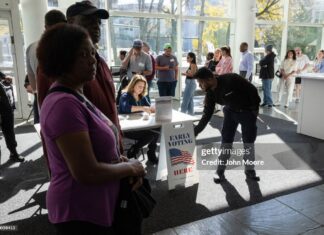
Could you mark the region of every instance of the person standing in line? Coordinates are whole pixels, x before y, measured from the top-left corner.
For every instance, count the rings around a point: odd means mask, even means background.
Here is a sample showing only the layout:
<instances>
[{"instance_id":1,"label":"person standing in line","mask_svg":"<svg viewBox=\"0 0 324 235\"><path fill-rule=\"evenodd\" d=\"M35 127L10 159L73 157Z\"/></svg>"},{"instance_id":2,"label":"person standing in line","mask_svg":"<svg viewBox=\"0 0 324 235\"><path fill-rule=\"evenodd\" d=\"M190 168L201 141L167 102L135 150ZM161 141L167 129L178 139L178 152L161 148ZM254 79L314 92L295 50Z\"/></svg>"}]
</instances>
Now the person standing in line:
<instances>
[{"instance_id":1,"label":"person standing in line","mask_svg":"<svg viewBox=\"0 0 324 235\"><path fill-rule=\"evenodd\" d=\"M265 53L266 53L265 57L261 59L259 63L261 67L260 72L260 79L262 79L263 100L263 102L260 107L265 107L271 108L273 105L271 88L272 86L272 82L274 78L274 60L276 56L276 54L271 50L273 50L273 46L268 44L265 48Z\"/></svg>"},{"instance_id":2,"label":"person standing in line","mask_svg":"<svg viewBox=\"0 0 324 235\"><path fill-rule=\"evenodd\" d=\"M41 128L48 154L48 164L51 175L50 182L46 196L46 207L48 211L48 220L55 226L57 235L80 234L115 235L116 231L113 225L120 189L120 179L128 178L135 182L132 186L134 190L140 186L145 172L141 163L137 160L131 159L129 160L120 154L118 146L119 130L105 115L85 97L82 88L88 82L95 79L97 66L96 50L88 33L85 29L77 25L67 24L58 24L45 32L40 40L37 52L39 66L47 78L51 78L54 82L49 91L43 103L41 110L40 120Z\"/></svg>"},{"instance_id":3,"label":"person standing in line","mask_svg":"<svg viewBox=\"0 0 324 235\"><path fill-rule=\"evenodd\" d=\"M232 59L230 47L226 46L219 48L221 49L222 57L220 61L217 65L215 70L217 75L220 75L228 73L232 73L233 71L233 61Z\"/></svg>"},{"instance_id":4,"label":"person standing in line","mask_svg":"<svg viewBox=\"0 0 324 235\"><path fill-rule=\"evenodd\" d=\"M126 50L120 50L119 53L119 57L120 61L123 61L125 59L127 52Z\"/></svg>"},{"instance_id":5,"label":"person standing in line","mask_svg":"<svg viewBox=\"0 0 324 235\"><path fill-rule=\"evenodd\" d=\"M147 42L143 42L143 51L149 55L151 59L152 65L152 73L150 75L146 75L145 77L147 81L148 88L147 95L149 101L150 103L150 96L149 98L150 93L150 89L151 89L153 84L152 83L154 79L155 75L155 60L152 54L150 54L150 46Z\"/></svg>"},{"instance_id":6,"label":"person standing in line","mask_svg":"<svg viewBox=\"0 0 324 235\"><path fill-rule=\"evenodd\" d=\"M295 79L296 89L296 97L295 102L298 103L300 99L301 85L301 79L300 75L301 75L307 72L307 70L310 61L307 55L303 54L301 48L299 47L297 47L294 49L296 54L297 60L297 75Z\"/></svg>"},{"instance_id":7,"label":"person standing in line","mask_svg":"<svg viewBox=\"0 0 324 235\"><path fill-rule=\"evenodd\" d=\"M9 159L12 161L17 162L23 162L25 159L20 156L19 155L16 148L17 148L17 143L14 130L14 99L10 100L13 96L12 91L8 90L8 95L4 85L0 81L0 115L1 121L0 123L3 135L4 136L6 145L10 153ZM4 73L0 72L0 79L6 81L7 77Z\"/></svg>"},{"instance_id":8,"label":"person standing in line","mask_svg":"<svg viewBox=\"0 0 324 235\"><path fill-rule=\"evenodd\" d=\"M120 131L120 136L119 141L120 151L123 152L122 143L121 139L122 135L120 128L116 103L115 98L115 90L113 78L110 70L106 62L96 51L96 67L97 65L96 74L96 78L86 83L83 88L85 96L103 113L109 118ZM99 43L101 33L100 28L101 20L110 18L107 10L103 9L99 9L93 5L90 1L80 1L82 2L77 2L68 7L66 14L68 23L78 25L86 29L89 34L93 44L96 45ZM44 83L38 87L39 105L41 107L43 101L52 83L50 82L44 82L49 80L39 68L37 75L38 84Z\"/></svg>"},{"instance_id":9,"label":"person standing in line","mask_svg":"<svg viewBox=\"0 0 324 235\"><path fill-rule=\"evenodd\" d=\"M324 50L320 50L317 55L315 62L313 71L317 73L324 73Z\"/></svg>"},{"instance_id":10,"label":"person standing in line","mask_svg":"<svg viewBox=\"0 0 324 235\"><path fill-rule=\"evenodd\" d=\"M213 61L211 61L209 68L215 75L216 73L216 67L221 60L222 58L222 52L220 48L217 48L214 53L214 56Z\"/></svg>"},{"instance_id":11,"label":"person standing in line","mask_svg":"<svg viewBox=\"0 0 324 235\"><path fill-rule=\"evenodd\" d=\"M240 46L240 51L242 54L241 61L240 59L239 71L240 75L245 78L251 82L252 82L253 73L253 69L254 59L253 54L249 51L248 50L248 43L244 42L242 42Z\"/></svg>"},{"instance_id":12,"label":"person standing in line","mask_svg":"<svg viewBox=\"0 0 324 235\"><path fill-rule=\"evenodd\" d=\"M211 60L212 61L213 61L214 55L214 53L212 52L208 52L206 56L206 58L205 67L209 68Z\"/></svg>"},{"instance_id":13,"label":"person standing in line","mask_svg":"<svg viewBox=\"0 0 324 235\"><path fill-rule=\"evenodd\" d=\"M142 50L143 46L143 42L139 39L134 39L133 44L132 49L131 49L122 63L122 67L126 69L127 67L127 74L129 82L132 79L133 75L137 74L145 76L153 74L152 73L152 64L150 56L145 52Z\"/></svg>"},{"instance_id":14,"label":"person standing in line","mask_svg":"<svg viewBox=\"0 0 324 235\"><path fill-rule=\"evenodd\" d=\"M194 115L194 101L193 99L196 88L197 87L196 82L194 78L194 74L197 72L198 68L196 62L196 56L193 52L189 52L187 56L187 62L189 63L189 67L185 73L182 73L183 76L186 76L185 85L185 90L184 90L182 102L181 107L181 112L191 114L189 115Z\"/></svg>"},{"instance_id":15,"label":"person standing in line","mask_svg":"<svg viewBox=\"0 0 324 235\"><path fill-rule=\"evenodd\" d=\"M287 88L287 97L286 102L284 108L288 108L289 104L292 99L293 91L294 88L295 74L297 70L296 54L294 50L288 50L285 57L284 61L282 61L280 68L280 72L282 76L280 80L279 87L278 97L275 106L277 106L281 105L282 96L286 86Z\"/></svg>"},{"instance_id":16,"label":"person standing in line","mask_svg":"<svg viewBox=\"0 0 324 235\"><path fill-rule=\"evenodd\" d=\"M37 72L38 62L36 56L36 49L38 45L38 41L35 42L29 45L26 51L26 61L27 75L29 80L29 84L30 84L33 90L34 98L33 106L34 120L34 124L39 123L39 110L38 105L37 84ZM60 23L67 23L66 18L64 14L60 11L58 10L51 10L45 14L45 31L47 30L54 25Z\"/></svg>"},{"instance_id":17,"label":"person standing in line","mask_svg":"<svg viewBox=\"0 0 324 235\"><path fill-rule=\"evenodd\" d=\"M215 73L216 75L220 75L228 73L232 73L233 69L233 62L231 54L230 47L226 46L220 48L221 52L221 59L217 64L215 68ZM224 114L222 110L222 106L218 104L216 106L216 115L220 117L224 117Z\"/></svg>"},{"instance_id":18,"label":"person standing in line","mask_svg":"<svg viewBox=\"0 0 324 235\"><path fill-rule=\"evenodd\" d=\"M127 76L127 69L126 69L121 66L120 67L119 71L112 73L113 76L119 76L121 80L126 74ZM124 50L120 50L119 53L118 59L119 57L119 63L123 61L125 58L127 53L128 52Z\"/></svg>"},{"instance_id":19,"label":"person standing in line","mask_svg":"<svg viewBox=\"0 0 324 235\"><path fill-rule=\"evenodd\" d=\"M165 43L163 49L164 47L164 53L161 55L157 56L156 61L156 66L155 68L157 72L157 76L158 80L157 83L159 92L159 96L175 96L175 91L177 83L178 77L178 61L176 57L172 54L172 45L169 43Z\"/></svg>"},{"instance_id":20,"label":"person standing in line","mask_svg":"<svg viewBox=\"0 0 324 235\"><path fill-rule=\"evenodd\" d=\"M259 110L260 98L257 90L255 86L244 78L237 74L232 73L216 76L208 69L204 67L197 70L199 71L193 76L198 79L198 83L202 90L206 92L205 100L205 104L202 117L197 126L194 127L194 133L196 137L206 126L212 117L215 107L216 102L224 106L224 118L221 133L222 138L221 143L221 147L224 151L219 157L220 163L216 171L217 177L213 178L215 183L221 183L225 181L225 175L224 175L227 163L230 157L230 154L236 131L239 124L241 125L243 143L244 145L244 152L250 154L244 154L243 160L255 161L254 145L257 135L257 127L256 123ZM258 181L261 179L256 176L256 172L253 165L245 165L245 172L247 179Z\"/></svg>"}]
</instances>

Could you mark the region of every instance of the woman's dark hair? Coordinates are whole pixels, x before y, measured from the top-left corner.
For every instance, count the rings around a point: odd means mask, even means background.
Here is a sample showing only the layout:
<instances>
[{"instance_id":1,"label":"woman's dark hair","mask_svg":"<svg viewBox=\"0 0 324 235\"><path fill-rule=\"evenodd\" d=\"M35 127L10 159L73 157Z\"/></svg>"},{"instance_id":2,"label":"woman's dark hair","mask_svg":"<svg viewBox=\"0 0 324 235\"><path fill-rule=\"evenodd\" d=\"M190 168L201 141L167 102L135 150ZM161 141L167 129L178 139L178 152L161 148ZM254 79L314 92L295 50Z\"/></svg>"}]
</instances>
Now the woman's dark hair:
<instances>
[{"instance_id":1,"label":"woman's dark hair","mask_svg":"<svg viewBox=\"0 0 324 235\"><path fill-rule=\"evenodd\" d=\"M40 69L43 71L46 76L53 78L58 77L70 72L76 61L78 56L77 54L79 51L83 42L89 38L88 32L79 26L63 23L61 23L56 25L45 31L40 40L38 45L37 52L37 57L39 64Z\"/></svg>"},{"instance_id":2,"label":"woman's dark hair","mask_svg":"<svg viewBox=\"0 0 324 235\"><path fill-rule=\"evenodd\" d=\"M288 50L285 56L285 59L288 59L288 55L290 51L291 52L293 53L293 60L296 60L296 52L293 50Z\"/></svg>"},{"instance_id":3,"label":"woman's dark hair","mask_svg":"<svg viewBox=\"0 0 324 235\"><path fill-rule=\"evenodd\" d=\"M220 48L223 52L224 50L228 56L232 57L231 54L231 50L229 46L224 46Z\"/></svg>"},{"instance_id":4,"label":"woman's dark hair","mask_svg":"<svg viewBox=\"0 0 324 235\"><path fill-rule=\"evenodd\" d=\"M189 56L191 59L192 57L192 59L191 63L196 64L196 57L195 53L191 52L190 52L186 55Z\"/></svg>"},{"instance_id":5,"label":"woman's dark hair","mask_svg":"<svg viewBox=\"0 0 324 235\"><path fill-rule=\"evenodd\" d=\"M126 50L120 50L119 53L121 55L126 56L127 52Z\"/></svg>"},{"instance_id":6,"label":"woman's dark hair","mask_svg":"<svg viewBox=\"0 0 324 235\"><path fill-rule=\"evenodd\" d=\"M207 57L209 60L214 58L214 53L212 52L208 52Z\"/></svg>"}]
</instances>

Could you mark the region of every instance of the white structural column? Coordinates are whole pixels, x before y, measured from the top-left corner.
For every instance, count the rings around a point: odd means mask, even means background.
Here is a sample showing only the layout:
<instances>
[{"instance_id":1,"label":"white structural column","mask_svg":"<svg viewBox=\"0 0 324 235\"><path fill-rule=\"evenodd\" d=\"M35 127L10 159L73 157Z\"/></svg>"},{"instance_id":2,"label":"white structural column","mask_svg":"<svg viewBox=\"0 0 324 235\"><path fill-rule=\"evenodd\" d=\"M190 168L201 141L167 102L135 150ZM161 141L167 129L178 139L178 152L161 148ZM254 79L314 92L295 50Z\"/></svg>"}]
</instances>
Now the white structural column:
<instances>
[{"instance_id":1,"label":"white structural column","mask_svg":"<svg viewBox=\"0 0 324 235\"><path fill-rule=\"evenodd\" d=\"M22 18L24 30L25 49L33 42L39 40L39 39L42 34L44 30L44 17L47 11L47 0L21 0Z\"/></svg>"},{"instance_id":2,"label":"white structural column","mask_svg":"<svg viewBox=\"0 0 324 235\"><path fill-rule=\"evenodd\" d=\"M236 0L236 8L235 6L236 11L235 18L236 22L235 31L235 45L231 52L234 60L233 63L234 71L239 73L239 63L241 55L239 48L241 42L247 42L249 46L249 51L253 51L254 46L255 30L255 14L257 10L256 5L256 0Z\"/></svg>"},{"instance_id":3,"label":"white structural column","mask_svg":"<svg viewBox=\"0 0 324 235\"><path fill-rule=\"evenodd\" d=\"M324 49L324 25L322 28L322 38L321 45L321 49Z\"/></svg>"}]
</instances>

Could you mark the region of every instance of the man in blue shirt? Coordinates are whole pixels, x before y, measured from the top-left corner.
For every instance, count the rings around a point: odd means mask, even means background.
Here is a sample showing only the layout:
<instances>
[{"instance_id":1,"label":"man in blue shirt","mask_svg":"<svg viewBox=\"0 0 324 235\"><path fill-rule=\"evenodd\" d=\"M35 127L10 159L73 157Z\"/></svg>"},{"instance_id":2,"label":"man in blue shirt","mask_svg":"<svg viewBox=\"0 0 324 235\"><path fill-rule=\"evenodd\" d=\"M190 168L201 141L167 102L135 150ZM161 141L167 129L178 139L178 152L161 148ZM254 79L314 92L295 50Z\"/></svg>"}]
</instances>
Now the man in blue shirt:
<instances>
[{"instance_id":1,"label":"man in blue shirt","mask_svg":"<svg viewBox=\"0 0 324 235\"><path fill-rule=\"evenodd\" d=\"M242 54L242 55L239 67L240 75L245 78L249 80L251 83L252 79L253 65L254 61L253 54L249 51L248 50L248 43L244 42L242 42L240 46L240 51Z\"/></svg>"}]
</instances>

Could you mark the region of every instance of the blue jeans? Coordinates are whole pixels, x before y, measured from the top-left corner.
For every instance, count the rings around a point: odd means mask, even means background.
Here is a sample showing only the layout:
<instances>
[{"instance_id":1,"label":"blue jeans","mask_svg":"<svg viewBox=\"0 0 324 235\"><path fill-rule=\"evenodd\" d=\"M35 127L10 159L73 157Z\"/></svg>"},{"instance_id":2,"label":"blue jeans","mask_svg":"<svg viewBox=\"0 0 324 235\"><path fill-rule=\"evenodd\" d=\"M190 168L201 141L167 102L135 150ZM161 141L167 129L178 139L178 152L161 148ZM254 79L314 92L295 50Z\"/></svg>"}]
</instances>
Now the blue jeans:
<instances>
[{"instance_id":1,"label":"blue jeans","mask_svg":"<svg viewBox=\"0 0 324 235\"><path fill-rule=\"evenodd\" d=\"M173 91L173 86L174 86L172 82L157 82L158 90L159 90L159 94L160 98L162 96L173 96L172 89Z\"/></svg>"},{"instance_id":2,"label":"blue jeans","mask_svg":"<svg viewBox=\"0 0 324 235\"><path fill-rule=\"evenodd\" d=\"M263 104L268 105L273 105L271 89L272 85L272 80L274 79L262 79L262 88L264 97L263 100Z\"/></svg>"},{"instance_id":3,"label":"blue jeans","mask_svg":"<svg viewBox=\"0 0 324 235\"><path fill-rule=\"evenodd\" d=\"M195 79L186 79L185 82L186 86L183 94L183 98L181 106L181 112L191 114L189 115L194 115L194 103L193 99L196 88L197 87Z\"/></svg>"},{"instance_id":4,"label":"blue jeans","mask_svg":"<svg viewBox=\"0 0 324 235\"><path fill-rule=\"evenodd\" d=\"M176 80L172 82L172 85L171 96L175 97L173 96L175 96L175 92L177 84L177 80Z\"/></svg>"}]
</instances>

